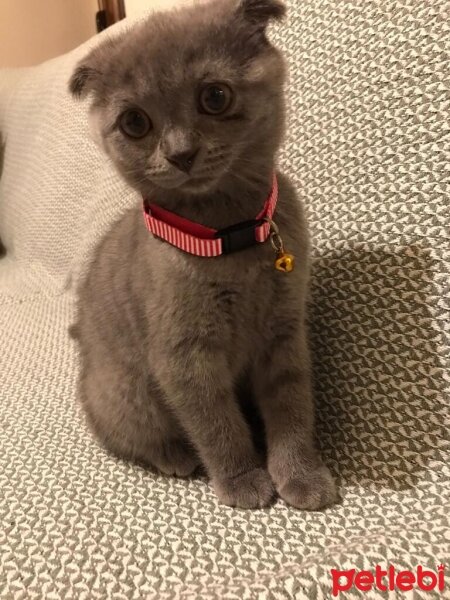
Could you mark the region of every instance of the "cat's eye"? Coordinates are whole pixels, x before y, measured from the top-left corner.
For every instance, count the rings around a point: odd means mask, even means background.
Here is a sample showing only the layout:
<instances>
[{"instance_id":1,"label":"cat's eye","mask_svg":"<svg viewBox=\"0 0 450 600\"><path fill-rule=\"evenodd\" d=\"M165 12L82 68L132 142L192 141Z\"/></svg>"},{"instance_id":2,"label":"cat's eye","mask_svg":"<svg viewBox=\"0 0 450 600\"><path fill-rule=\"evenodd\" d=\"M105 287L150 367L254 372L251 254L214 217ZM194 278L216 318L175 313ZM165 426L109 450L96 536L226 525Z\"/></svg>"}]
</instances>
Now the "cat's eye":
<instances>
[{"instance_id":1,"label":"cat's eye","mask_svg":"<svg viewBox=\"0 0 450 600\"><path fill-rule=\"evenodd\" d=\"M146 136L152 128L152 124L149 117L145 112L136 108L125 110L119 117L119 126L122 132L129 137L136 139L140 139Z\"/></svg>"},{"instance_id":2,"label":"cat's eye","mask_svg":"<svg viewBox=\"0 0 450 600\"><path fill-rule=\"evenodd\" d=\"M199 98L199 106L201 111L207 114L214 115L220 115L226 112L231 106L233 99L233 93L228 85L221 83L206 84L201 90Z\"/></svg>"}]
</instances>

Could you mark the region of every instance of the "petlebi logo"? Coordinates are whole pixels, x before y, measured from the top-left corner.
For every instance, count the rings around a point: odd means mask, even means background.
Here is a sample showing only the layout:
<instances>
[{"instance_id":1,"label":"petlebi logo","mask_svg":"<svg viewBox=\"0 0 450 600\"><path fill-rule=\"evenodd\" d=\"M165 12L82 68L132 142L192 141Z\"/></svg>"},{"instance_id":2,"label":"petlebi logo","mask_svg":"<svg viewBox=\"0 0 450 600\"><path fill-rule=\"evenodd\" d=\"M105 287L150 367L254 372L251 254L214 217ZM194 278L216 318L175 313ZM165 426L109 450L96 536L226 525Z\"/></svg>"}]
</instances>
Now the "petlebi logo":
<instances>
[{"instance_id":1,"label":"petlebi logo","mask_svg":"<svg viewBox=\"0 0 450 600\"><path fill-rule=\"evenodd\" d=\"M445 565L439 564L435 572L419 564L415 570L397 570L393 565L389 565L385 570L380 565L376 565L373 570L359 570L355 569L343 570L331 569L332 587L332 593L333 597L337 597L342 593L351 590L358 590L364 592L368 592L374 590L378 590L383 592L392 591L402 591L421 590L427 592L443 592L445 587ZM433 599L437 596L433 595Z\"/></svg>"}]
</instances>

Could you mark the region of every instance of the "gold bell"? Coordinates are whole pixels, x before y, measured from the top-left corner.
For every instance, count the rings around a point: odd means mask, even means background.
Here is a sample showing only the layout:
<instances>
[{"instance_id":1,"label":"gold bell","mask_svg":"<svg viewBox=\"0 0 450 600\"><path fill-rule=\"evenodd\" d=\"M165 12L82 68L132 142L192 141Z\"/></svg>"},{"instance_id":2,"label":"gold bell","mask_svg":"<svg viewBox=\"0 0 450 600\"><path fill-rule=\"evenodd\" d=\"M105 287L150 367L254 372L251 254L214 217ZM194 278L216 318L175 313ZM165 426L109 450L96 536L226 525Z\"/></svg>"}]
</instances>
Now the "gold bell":
<instances>
[{"instance_id":1,"label":"gold bell","mask_svg":"<svg viewBox=\"0 0 450 600\"><path fill-rule=\"evenodd\" d=\"M284 252L278 252L277 257L275 261L275 268L279 271L287 273L293 271L295 259L293 255L282 251Z\"/></svg>"},{"instance_id":2,"label":"gold bell","mask_svg":"<svg viewBox=\"0 0 450 600\"><path fill-rule=\"evenodd\" d=\"M269 223L271 231L270 238L271 244L275 251L276 252L275 269L281 272L288 273L293 271L294 267L295 259L292 254L285 252L283 241L279 233L279 229L275 222L269 218L265 219Z\"/></svg>"}]
</instances>

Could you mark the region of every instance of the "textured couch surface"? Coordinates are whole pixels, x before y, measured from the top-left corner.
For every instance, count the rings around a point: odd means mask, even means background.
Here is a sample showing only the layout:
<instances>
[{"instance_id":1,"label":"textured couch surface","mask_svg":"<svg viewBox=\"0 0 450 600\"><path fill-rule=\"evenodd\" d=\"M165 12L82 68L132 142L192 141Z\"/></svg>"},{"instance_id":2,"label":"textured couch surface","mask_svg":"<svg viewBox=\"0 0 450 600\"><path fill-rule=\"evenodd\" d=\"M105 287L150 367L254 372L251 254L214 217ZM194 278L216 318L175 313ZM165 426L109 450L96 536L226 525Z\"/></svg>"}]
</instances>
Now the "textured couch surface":
<instances>
[{"instance_id":1,"label":"textured couch surface","mask_svg":"<svg viewBox=\"0 0 450 600\"><path fill-rule=\"evenodd\" d=\"M70 100L65 88L72 67L95 40L69 54L34 68L0 73L0 129L3 147L3 170L0 182L0 235L9 252L0 261L0 599L65 599L310 599L331 598L330 569L365 568L391 564L399 568L450 566L448 395L449 390L450 144L450 6L447 1L389 0L292 0L287 25L272 32L275 39L286 51L290 64L290 128L279 163L294 179L307 208L314 246L310 317L320 435L324 456L339 482L341 502L323 512L307 513L290 509L279 500L271 509L249 512L220 506L204 480L186 481L163 478L111 457L93 441L75 399L76 351L66 332L73 312L73 289L94 244L117 216L138 199L119 179L89 138L85 107ZM387 598L374 590L370 595L348 590L344 598ZM410 593L409 598L434 598L434 592Z\"/></svg>"}]
</instances>

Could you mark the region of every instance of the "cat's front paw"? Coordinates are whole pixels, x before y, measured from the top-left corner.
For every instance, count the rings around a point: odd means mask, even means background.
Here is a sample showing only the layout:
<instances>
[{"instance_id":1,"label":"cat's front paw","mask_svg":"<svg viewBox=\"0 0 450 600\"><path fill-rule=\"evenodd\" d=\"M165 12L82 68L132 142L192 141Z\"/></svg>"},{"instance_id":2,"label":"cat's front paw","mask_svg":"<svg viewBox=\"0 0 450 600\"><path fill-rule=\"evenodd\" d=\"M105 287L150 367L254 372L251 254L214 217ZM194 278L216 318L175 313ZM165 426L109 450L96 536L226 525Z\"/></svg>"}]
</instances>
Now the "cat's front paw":
<instances>
[{"instance_id":1,"label":"cat's front paw","mask_svg":"<svg viewBox=\"0 0 450 600\"><path fill-rule=\"evenodd\" d=\"M275 492L275 488L268 472L262 468L256 468L237 476L220 479L213 479L212 483L218 497L221 502L229 506L249 509L260 508L267 506L272 502Z\"/></svg>"},{"instance_id":2,"label":"cat's front paw","mask_svg":"<svg viewBox=\"0 0 450 600\"><path fill-rule=\"evenodd\" d=\"M319 468L304 475L291 478L278 487L278 493L287 503L296 508L306 510L317 510L335 502L337 498L337 493L334 481L328 469L325 465L321 465Z\"/></svg>"}]
</instances>

